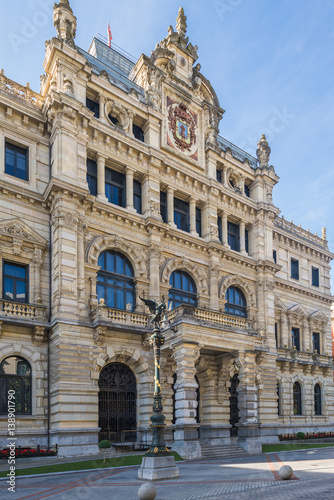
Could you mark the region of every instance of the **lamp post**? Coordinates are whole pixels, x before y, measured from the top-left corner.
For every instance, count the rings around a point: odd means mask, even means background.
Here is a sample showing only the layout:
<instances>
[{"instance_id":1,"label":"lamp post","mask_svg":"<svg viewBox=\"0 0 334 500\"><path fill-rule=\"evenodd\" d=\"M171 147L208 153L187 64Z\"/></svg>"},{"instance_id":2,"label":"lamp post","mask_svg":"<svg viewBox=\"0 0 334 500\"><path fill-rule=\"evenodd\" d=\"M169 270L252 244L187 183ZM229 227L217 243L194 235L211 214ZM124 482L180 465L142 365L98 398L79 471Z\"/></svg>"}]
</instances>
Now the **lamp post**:
<instances>
[{"instance_id":1,"label":"lamp post","mask_svg":"<svg viewBox=\"0 0 334 500\"><path fill-rule=\"evenodd\" d=\"M151 314L151 320L154 325L153 335L150 338L150 343L153 347L154 351L155 377L153 405L153 413L151 417L152 441L149 449L146 453L141 466L138 472L138 477L142 479L158 480L160 479L175 478L179 476L179 471L175 465L174 458L170 453L166 446L164 438L165 418L163 411L160 376L160 362L161 356L160 349L164 344L165 340L160 330L160 324L167 321L165 317L166 305L164 301L159 304L154 300L139 298L149 307Z\"/></svg>"}]
</instances>

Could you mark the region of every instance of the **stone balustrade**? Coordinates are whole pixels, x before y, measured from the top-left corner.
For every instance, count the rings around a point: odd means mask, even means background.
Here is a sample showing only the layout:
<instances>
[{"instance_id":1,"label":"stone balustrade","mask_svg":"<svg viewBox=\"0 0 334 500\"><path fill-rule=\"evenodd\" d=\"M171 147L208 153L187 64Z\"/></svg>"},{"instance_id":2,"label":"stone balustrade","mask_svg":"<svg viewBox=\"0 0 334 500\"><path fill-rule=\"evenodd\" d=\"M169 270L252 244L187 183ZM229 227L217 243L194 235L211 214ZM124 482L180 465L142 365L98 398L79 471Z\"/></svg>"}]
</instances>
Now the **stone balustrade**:
<instances>
[{"instance_id":1,"label":"stone balustrade","mask_svg":"<svg viewBox=\"0 0 334 500\"><path fill-rule=\"evenodd\" d=\"M286 362L295 361L301 364L315 364L325 368L328 367L333 367L333 358L330 356L307 351L306 352L302 351L293 350L285 348L278 348L278 361L288 361Z\"/></svg>"},{"instance_id":2,"label":"stone balustrade","mask_svg":"<svg viewBox=\"0 0 334 500\"><path fill-rule=\"evenodd\" d=\"M91 318L93 322L101 320L114 323L125 324L139 325L144 326L148 324L149 317L147 314L137 313L132 311L128 311L110 308L103 304L99 304L91 313Z\"/></svg>"},{"instance_id":3,"label":"stone balustrade","mask_svg":"<svg viewBox=\"0 0 334 500\"><path fill-rule=\"evenodd\" d=\"M213 311L211 310L198 308L193 306L181 305L167 313L167 318L171 323L180 317L185 316L190 316L197 320L217 324L226 327L245 330L249 329L253 329L253 321L249 320L249 319L231 315L225 313Z\"/></svg>"},{"instance_id":4,"label":"stone balustrade","mask_svg":"<svg viewBox=\"0 0 334 500\"><path fill-rule=\"evenodd\" d=\"M25 86L19 84L12 80L8 79L5 75L3 70L1 68L0 73L0 91L4 91L9 93L35 106L40 109L42 108L43 104L43 99L41 95L35 92L30 89L29 83Z\"/></svg>"},{"instance_id":5,"label":"stone balustrade","mask_svg":"<svg viewBox=\"0 0 334 500\"><path fill-rule=\"evenodd\" d=\"M316 234L312 234L309 230L305 230L300 226L295 225L292 221L290 222L284 219L284 217L279 217L277 216L275 220L275 226L281 228L299 236L323 248L327 249L328 245L327 241L325 237L320 237Z\"/></svg>"},{"instance_id":6,"label":"stone balustrade","mask_svg":"<svg viewBox=\"0 0 334 500\"><path fill-rule=\"evenodd\" d=\"M7 301L3 299L0 299L0 316L3 316L15 318L19 318L31 320L46 320L46 307L36 304L28 304L17 302Z\"/></svg>"}]
</instances>

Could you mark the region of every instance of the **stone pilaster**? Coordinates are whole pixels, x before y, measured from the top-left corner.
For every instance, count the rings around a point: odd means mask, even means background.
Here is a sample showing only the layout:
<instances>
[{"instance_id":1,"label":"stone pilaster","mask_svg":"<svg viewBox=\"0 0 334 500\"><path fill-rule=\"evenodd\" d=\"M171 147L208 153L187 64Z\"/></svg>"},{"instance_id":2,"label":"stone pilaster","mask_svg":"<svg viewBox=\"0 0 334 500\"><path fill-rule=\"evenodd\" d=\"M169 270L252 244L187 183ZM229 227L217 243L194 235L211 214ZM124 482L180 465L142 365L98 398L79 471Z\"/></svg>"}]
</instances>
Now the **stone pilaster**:
<instances>
[{"instance_id":1,"label":"stone pilaster","mask_svg":"<svg viewBox=\"0 0 334 500\"><path fill-rule=\"evenodd\" d=\"M183 458L201 458L201 450L198 438L198 429L199 425L196 421L197 398L196 391L198 385L195 379L196 370L195 363L199 356L200 350L198 344L194 342L179 341L172 346L173 352L173 356L177 364L176 371L177 376L175 400L176 414L176 419L173 450L177 451Z\"/></svg>"}]
</instances>

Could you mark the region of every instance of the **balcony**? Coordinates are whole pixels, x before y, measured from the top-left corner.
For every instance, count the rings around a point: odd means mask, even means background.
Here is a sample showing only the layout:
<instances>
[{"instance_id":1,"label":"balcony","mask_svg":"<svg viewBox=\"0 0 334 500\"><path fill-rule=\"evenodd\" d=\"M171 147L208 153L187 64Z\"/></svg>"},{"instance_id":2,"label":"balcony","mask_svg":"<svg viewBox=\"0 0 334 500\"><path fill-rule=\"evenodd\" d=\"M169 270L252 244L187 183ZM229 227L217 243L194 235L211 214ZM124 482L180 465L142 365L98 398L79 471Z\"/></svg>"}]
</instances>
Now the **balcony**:
<instances>
[{"instance_id":1,"label":"balcony","mask_svg":"<svg viewBox=\"0 0 334 500\"><path fill-rule=\"evenodd\" d=\"M46 314L46 306L38 304L28 304L0 299L0 321L8 322L8 320L12 320L15 322L32 324L30 323L44 323L47 321Z\"/></svg>"},{"instance_id":2,"label":"balcony","mask_svg":"<svg viewBox=\"0 0 334 500\"><path fill-rule=\"evenodd\" d=\"M98 325L109 326L124 328L129 329L129 326L136 329L137 332L143 333L147 332L147 331L152 328L148 328L149 322L149 316L146 314L123 310L106 307L103 302L101 302L96 308L92 310L90 315L94 326Z\"/></svg>"},{"instance_id":3,"label":"balcony","mask_svg":"<svg viewBox=\"0 0 334 500\"><path fill-rule=\"evenodd\" d=\"M254 322L249 319L224 313L187 305L181 305L167 313L167 317L170 322L173 323L182 317L192 317L200 323L211 323L222 326L222 327L235 330L251 330L254 334Z\"/></svg>"},{"instance_id":4,"label":"balcony","mask_svg":"<svg viewBox=\"0 0 334 500\"><path fill-rule=\"evenodd\" d=\"M303 369L304 374L306 374L310 371L312 375L316 368L320 368L323 372L324 376L333 370L333 358L330 356L311 352L297 351L296 349L282 348L277 348L278 356L277 361L280 365L283 371L287 367L291 373L298 367Z\"/></svg>"}]
</instances>

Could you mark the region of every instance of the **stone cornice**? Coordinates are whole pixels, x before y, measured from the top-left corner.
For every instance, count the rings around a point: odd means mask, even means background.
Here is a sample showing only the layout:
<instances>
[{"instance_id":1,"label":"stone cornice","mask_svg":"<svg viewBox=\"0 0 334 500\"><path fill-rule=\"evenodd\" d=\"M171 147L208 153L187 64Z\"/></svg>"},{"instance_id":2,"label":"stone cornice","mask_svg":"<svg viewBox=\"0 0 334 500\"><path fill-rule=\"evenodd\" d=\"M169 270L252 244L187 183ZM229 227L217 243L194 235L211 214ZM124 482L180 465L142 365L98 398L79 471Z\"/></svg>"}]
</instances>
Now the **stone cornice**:
<instances>
[{"instance_id":1,"label":"stone cornice","mask_svg":"<svg viewBox=\"0 0 334 500\"><path fill-rule=\"evenodd\" d=\"M320 293L315 292L315 291L305 287L295 285L290 282L283 280L284 279L275 278L275 287L283 289L290 290L295 293L298 293L299 295L303 295L315 298L318 300L324 301L330 304L334 301L331 295L328 295Z\"/></svg>"}]
</instances>

